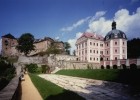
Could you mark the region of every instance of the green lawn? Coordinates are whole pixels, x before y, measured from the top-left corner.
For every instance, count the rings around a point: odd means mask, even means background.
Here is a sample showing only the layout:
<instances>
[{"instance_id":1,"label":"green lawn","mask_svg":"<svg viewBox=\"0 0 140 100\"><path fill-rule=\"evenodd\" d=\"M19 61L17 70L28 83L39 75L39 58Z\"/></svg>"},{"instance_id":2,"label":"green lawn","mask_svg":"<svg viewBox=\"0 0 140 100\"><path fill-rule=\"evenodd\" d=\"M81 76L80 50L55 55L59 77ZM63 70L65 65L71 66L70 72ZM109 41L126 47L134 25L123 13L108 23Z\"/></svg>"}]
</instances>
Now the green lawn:
<instances>
[{"instance_id":1,"label":"green lawn","mask_svg":"<svg viewBox=\"0 0 140 100\"><path fill-rule=\"evenodd\" d=\"M81 97L75 93L72 92L64 89L46 80L42 78L41 78L35 74L29 74L30 77L33 83L36 87L44 100L83 100L85 99Z\"/></svg>"},{"instance_id":2,"label":"green lawn","mask_svg":"<svg viewBox=\"0 0 140 100\"><path fill-rule=\"evenodd\" d=\"M117 82L121 83L128 84L131 86L132 92L132 93L136 94L138 93L139 95L140 91L140 69L135 70L125 69L126 70L120 69L122 70L118 69L89 69L81 70L83 69L79 69L75 70L61 70L56 73L57 74L72 76L74 76L93 79L103 80Z\"/></svg>"},{"instance_id":3,"label":"green lawn","mask_svg":"<svg viewBox=\"0 0 140 100\"><path fill-rule=\"evenodd\" d=\"M81 70L83 69L79 69L75 70L61 70L55 73L58 74L72 76L82 77L84 78L97 79L101 80L112 81L124 83L128 84L135 83L140 83L140 70L133 70L125 69L127 70L112 69L89 69Z\"/></svg>"}]
</instances>

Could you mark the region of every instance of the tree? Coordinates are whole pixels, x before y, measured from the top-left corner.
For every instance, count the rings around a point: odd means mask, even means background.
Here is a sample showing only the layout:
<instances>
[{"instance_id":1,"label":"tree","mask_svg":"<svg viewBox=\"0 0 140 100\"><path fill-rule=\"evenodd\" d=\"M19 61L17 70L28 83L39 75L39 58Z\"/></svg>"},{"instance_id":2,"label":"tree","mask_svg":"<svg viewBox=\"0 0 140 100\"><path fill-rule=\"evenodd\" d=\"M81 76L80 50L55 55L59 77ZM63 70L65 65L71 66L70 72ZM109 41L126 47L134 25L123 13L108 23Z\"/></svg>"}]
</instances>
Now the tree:
<instances>
[{"instance_id":1,"label":"tree","mask_svg":"<svg viewBox=\"0 0 140 100\"><path fill-rule=\"evenodd\" d=\"M64 43L65 51L69 54L70 54L70 50L69 50L71 47L71 45L67 42Z\"/></svg>"},{"instance_id":2,"label":"tree","mask_svg":"<svg viewBox=\"0 0 140 100\"><path fill-rule=\"evenodd\" d=\"M32 34L28 33L23 33L25 34L22 34L18 40L18 44L16 48L17 48L17 50L21 52L22 53L23 53L27 56L33 49L34 51L35 46L33 45L34 41L34 36Z\"/></svg>"},{"instance_id":3,"label":"tree","mask_svg":"<svg viewBox=\"0 0 140 100\"><path fill-rule=\"evenodd\" d=\"M140 57L140 39L139 38L135 38L133 39L128 41L127 44L127 48L128 58L136 58Z\"/></svg>"}]
</instances>

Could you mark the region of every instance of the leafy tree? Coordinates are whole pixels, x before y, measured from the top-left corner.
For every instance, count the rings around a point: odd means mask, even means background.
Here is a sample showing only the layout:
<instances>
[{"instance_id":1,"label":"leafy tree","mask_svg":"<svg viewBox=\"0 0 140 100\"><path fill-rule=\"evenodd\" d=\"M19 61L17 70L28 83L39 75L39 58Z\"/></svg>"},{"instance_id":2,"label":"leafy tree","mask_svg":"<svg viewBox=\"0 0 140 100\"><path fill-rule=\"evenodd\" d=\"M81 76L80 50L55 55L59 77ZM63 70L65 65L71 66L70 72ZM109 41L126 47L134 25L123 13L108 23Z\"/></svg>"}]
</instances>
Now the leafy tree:
<instances>
[{"instance_id":1,"label":"leafy tree","mask_svg":"<svg viewBox=\"0 0 140 100\"><path fill-rule=\"evenodd\" d=\"M69 50L71 47L71 45L67 42L64 43L65 51L69 54L70 54L70 50Z\"/></svg>"},{"instance_id":2,"label":"leafy tree","mask_svg":"<svg viewBox=\"0 0 140 100\"><path fill-rule=\"evenodd\" d=\"M17 50L21 52L22 53L23 53L27 56L33 49L34 51L35 46L33 45L34 41L34 36L33 35L29 33L24 33L26 34L22 34L20 38L18 40L18 44L16 48L17 48Z\"/></svg>"},{"instance_id":3,"label":"leafy tree","mask_svg":"<svg viewBox=\"0 0 140 100\"><path fill-rule=\"evenodd\" d=\"M135 38L133 39L128 41L127 44L127 48L128 58L136 58L140 57L140 39L139 38Z\"/></svg>"}]
</instances>

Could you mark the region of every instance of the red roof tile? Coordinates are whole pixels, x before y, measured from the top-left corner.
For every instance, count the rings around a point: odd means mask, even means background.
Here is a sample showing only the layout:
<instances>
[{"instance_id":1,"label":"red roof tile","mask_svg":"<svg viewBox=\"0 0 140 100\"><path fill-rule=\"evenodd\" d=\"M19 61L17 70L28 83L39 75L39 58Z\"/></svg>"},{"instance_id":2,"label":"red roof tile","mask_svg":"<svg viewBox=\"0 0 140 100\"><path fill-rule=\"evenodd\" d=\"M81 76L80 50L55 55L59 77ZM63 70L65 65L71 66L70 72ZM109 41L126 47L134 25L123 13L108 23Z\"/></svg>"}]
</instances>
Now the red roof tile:
<instances>
[{"instance_id":1,"label":"red roof tile","mask_svg":"<svg viewBox=\"0 0 140 100\"><path fill-rule=\"evenodd\" d=\"M85 32L85 34L84 32L80 38L84 37L97 39L102 40L104 39L104 37L95 33L93 33Z\"/></svg>"}]
</instances>

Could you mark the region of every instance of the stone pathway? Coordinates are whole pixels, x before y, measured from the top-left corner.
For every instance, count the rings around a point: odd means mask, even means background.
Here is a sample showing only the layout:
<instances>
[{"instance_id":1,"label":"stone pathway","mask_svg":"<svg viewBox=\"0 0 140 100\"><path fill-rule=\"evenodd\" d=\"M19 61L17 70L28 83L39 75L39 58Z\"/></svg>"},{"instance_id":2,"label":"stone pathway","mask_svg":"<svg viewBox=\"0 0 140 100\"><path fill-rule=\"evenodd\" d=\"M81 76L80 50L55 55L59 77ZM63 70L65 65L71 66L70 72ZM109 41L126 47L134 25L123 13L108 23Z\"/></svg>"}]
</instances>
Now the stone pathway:
<instances>
[{"instance_id":1,"label":"stone pathway","mask_svg":"<svg viewBox=\"0 0 140 100\"><path fill-rule=\"evenodd\" d=\"M129 96L128 93L128 86L123 85L118 83L112 82L103 81L99 80L88 79L84 78L74 77L61 75L49 74L40 74L42 75L38 75L41 77L56 84L61 87L65 88L65 89L73 91L77 93L81 96L85 98L87 100L135 100L135 99Z\"/></svg>"},{"instance_id":2,"label":"stone pathway","mask_svg":"<svg viewBox=\"0 0 140 100\"><path fill-rule=\"evenodd\" d=\"M41 96L36 88L32 82L28 74L26 74L24 75L25 81L22 81L21 84L21 91L22 95L21 96L21 100L43 100Z\"/></svg>"}]
</instances>

